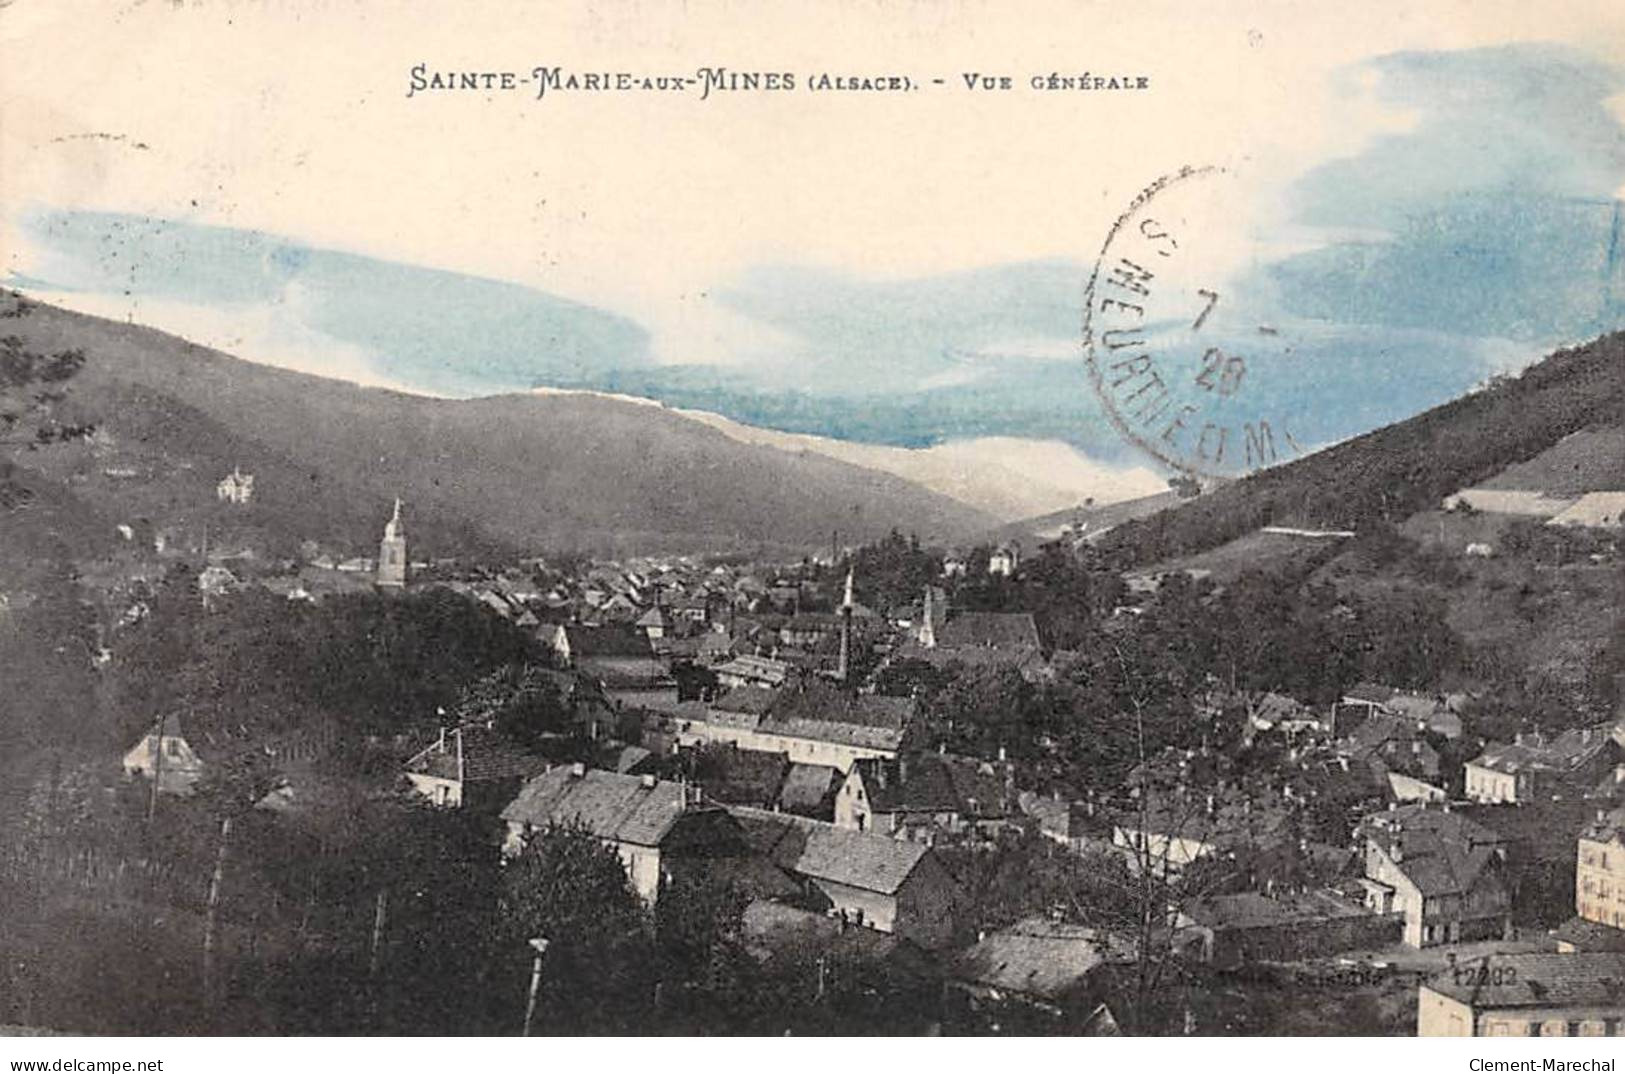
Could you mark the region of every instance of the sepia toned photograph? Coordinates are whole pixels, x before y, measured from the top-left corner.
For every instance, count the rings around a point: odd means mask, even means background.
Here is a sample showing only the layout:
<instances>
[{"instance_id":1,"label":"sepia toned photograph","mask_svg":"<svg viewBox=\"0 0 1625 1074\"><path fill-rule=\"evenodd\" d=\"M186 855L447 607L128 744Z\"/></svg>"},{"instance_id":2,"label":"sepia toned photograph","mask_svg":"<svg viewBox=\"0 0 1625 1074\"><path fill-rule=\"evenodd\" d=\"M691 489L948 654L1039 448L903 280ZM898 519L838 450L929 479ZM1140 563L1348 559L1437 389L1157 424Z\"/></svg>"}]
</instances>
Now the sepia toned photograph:
<instances>
[{"instance_id":1,"label":"sepia toned photograph","mask_svg":"<svg viewBox=\"0 0 1625 1074\"><path fill-rule=\"evenodd\" d=\"M1158 1038L1132 1054L1168 1067L1175 1038L1625 1037L1625 9L1610 3L945 2L0 0L0 1055L12 1071L176 1073L189 1038L778 1038L711 1063L840 1062L784 1037ZM1472 1045L1477 1071L1613 1071L1617 1041ZM596 1061L511 1040L498 1052L349 1051L316 1067ZM297 1065L270 1040L234 1047L252 1072ZM1097 1040L1043 1053L1072 1064L1115 1044Z\"/></svg>"}]
</instances>

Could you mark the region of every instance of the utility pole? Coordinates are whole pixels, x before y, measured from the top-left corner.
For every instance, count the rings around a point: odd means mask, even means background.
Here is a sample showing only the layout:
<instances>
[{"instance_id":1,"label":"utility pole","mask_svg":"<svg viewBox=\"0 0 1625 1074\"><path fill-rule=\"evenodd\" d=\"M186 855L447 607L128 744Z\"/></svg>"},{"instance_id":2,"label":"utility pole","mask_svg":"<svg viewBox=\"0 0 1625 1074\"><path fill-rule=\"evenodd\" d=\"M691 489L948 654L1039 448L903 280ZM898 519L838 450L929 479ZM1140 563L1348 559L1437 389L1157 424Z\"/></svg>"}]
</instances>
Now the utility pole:
<instances>
[{"instance_id":1,"label":"utility pole","mask_svg":"<svg viewBox=\"0 0 1625 1074\"><path fill-rule=\"evenodd\" d=\"M231 825L230 816L222 819L218 852L209 890L203 940L203 988L206 1004L212 1005L214 1000L214 945L217 911L224 865Z\"/></svg>"},{"instance_id":2,"label":"utility pole","mask_svg":"<svg viewBox=\"0 0 1625 1074\"><path fill-rule=\"evenodd\" d=\"M375 914L370 944L368 976L370 981L375 981L379 970L381 944L385 926L387 910L387 887L378 892L375 903Z\"/></svg>"},{"instance_id":3,"label":"utility pole","mask_svg":"<svg viewBox=\"0 0 1625 1074\"><path fill-rule=\"evenodd\" d=\"M542 936L528 940L535 952L532 964L532 970L529 983L525 1016L522 1035L526 1037L530 1036L541 978L542 960L550 941Z\"/></svg>"},{"instance_id":4,"label":"utility pole","mask_svg":"<svg viewBox=\"0 0 1625 1074\"><path fill-rule=\"evenodd\" d=\"M153 735L153 748L152 781L149 793L147 820L149 827L154 819L161 775L161 769L163 753L162 746L164 715L160 714L156 720Z\"/></svg>"}]
</instances>

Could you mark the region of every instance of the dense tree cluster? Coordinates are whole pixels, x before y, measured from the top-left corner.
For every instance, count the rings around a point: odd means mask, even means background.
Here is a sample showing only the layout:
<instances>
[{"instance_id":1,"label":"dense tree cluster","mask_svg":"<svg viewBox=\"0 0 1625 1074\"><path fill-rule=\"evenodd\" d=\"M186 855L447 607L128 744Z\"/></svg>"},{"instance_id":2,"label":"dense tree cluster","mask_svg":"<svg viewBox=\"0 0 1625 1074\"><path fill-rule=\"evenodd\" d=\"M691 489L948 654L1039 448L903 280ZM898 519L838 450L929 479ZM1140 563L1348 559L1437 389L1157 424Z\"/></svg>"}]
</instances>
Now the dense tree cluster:
<instances>
[{"instance_id":1,"label":"dense tree cluster","mask_svg":"<svg viewBox=\"0 0 1625 1074\"><path fill-rule=\"evenodd\" d=\"M122 712L139 724L164 711L183 711L195 717L281 731L318 714L359 730L400 729L455 705L464 687L484 673L532 658L533 642L526 634L481 605L447 589L392 595L361 593L335 596L316 604L286 601L263 589L249 588L203 605L191 569L177 566L140 601L146 614L117 638L111 668L118 685ZM521 691L509 703L516 706L545 705L545 697Z\"/></svg>"}]
</instances>

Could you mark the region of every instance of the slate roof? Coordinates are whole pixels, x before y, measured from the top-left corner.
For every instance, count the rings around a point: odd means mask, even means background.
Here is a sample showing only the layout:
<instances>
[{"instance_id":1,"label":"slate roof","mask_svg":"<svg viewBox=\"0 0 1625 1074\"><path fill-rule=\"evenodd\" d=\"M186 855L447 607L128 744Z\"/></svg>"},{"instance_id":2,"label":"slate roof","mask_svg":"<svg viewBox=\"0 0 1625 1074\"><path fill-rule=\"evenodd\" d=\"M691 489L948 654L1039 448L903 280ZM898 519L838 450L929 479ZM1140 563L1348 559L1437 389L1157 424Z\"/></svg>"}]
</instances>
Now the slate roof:
<instances>
[{"instance_id":1,"label":"slate roof","mask_svg":"<svg viewBox=\"0 0 1625 1074\"><path fill-rule=\"evenodd\" d=\"M1550 933L1556 941L1570 943L1579 951L1625 952L1625 930L1575 916Z\"/></svg>"},{"instance_id":2,"label":"slate roof","mask_svg":"<svg viewBox=\"0 0 1625 1074\"><path fill-rule=\"evenodd\" d=\"M1448 812L1441 808L1420 805L1397 808L1368 817L1362 826L1363 834L1393 858L1396 846L1401 852L1395 866L1425 896L1463 894L1473 890L1486 876L1497 860L1496 848L1504 846L1505 840L1494 832L1456 812Z\"/></svg>"},{"instance_id":3,"label":"slate roof","mask_svg":"<svg viewBox=\"0 0 1625 1074\"><path fill-rule=\"evenodd\" d=\"M548 760L529 753L508 737L480 723L446 731L443 750L438 740L408 760L406 771L451 780L458 779L458 730L462 731L463 781L470 782L530 777L547 768Z\"/></svg>"},{"instance_id":4,"label":"slate roof","mask_svg":"<svg viewBox=\"0 0 1625 1074\"><path fill-rule=\"evenodd\" d=\"M1495 954L1459 963L1452 971L1439 974L1427 982L1427 988L1481 1010L1516 1008L1600 1008L1625 1009L1625 952L1578 952L1567 954L1545 953ZM1485 972L1463 973L1469 969Z\"/></svg>"},{"instance_id":5,"label":"slate roof","mask_svg":"<svg viewBox=\"0 0 1625 1074\"><path fill-rule=\"evenodd\" d=\"M885 895L894 895L930 850L926 845L871 834L824 826L809 829L793 870L803 875Z\"/></svg>"},{"instance_id":6,"label":"slate roof","mask_svg":"<svg viewBox=\"0 0 1625 1074\"><path fill-rule=\"evenodd\" d=\"M1030 613L958 612L949 617L935 632L938 647L955 648L1040 649L1040 639L1034 618Z\"/></svg>"},{"instance_id":7,"label":"slate roof","mask_svg":"<svg viewBox=\"0 0 1625 1074\"><path fill-rule=\"evenodd\" d=\"M783 753L739 749L732 746L709 747L698 755L696 781L704 784L708 795L720 802L769 807L777 798L786 773L790 766L787 756Z\"/></svg>"},{"instance_id":8,"label":"slate roof","mask_svg":"<svg viewBox=\"0 0 1625 1074\"><path fill-rule=\"evenodd\" d=\"M784 661L752 655L741 655L715 669L719 675L732 675L759 680L772 685L782 684L789 675L790 665Z\"/></svg>"},{"instance_id":9,"label":"slate roof","mask_svg":"<svg viewBox=\"0 0 1625 1074\"><path fill-rule=\"evenodd\" d=\"M778 691L773 688L749 685L741 685L727 691L711 702L711 709L723 712L759 716L765 715L772 707L778 696Z\"/></svg>"},{"instance_id":10,"label":"slate roof","mask_svg":"<svg viewBox=\"0 0 1625 1074\"><path fill-rule=\"evenodd\" d=\"M684 812L685 788L678 783L573 766L556 766L529 780L500 816L506 821L541 827L551 824L579 824L599 838L652 847L660 846Z\"/></svg>"},{"instance_id":11,"label":"slate roof","mask_svg":"<svg viewBox=\"0 0 1625 1074\"><path fill-rule=\"evenodd\" d=\"M785 809L801 812L808 812L820 810L840 780L840 771L832 766L795 763L790 766L779 792L779 804Z\"/></svg>"},{"instance_id":12,"label":"slate roof","mask_svg":"<svg viewBox=\"0 0 1625 1074\"><path fill-rule=\"evenodd\" d=\"M881 813L906 812L952 812L984 818L1006 816L1014 807L1011 784L1004 779L1008 767L979 759L934 753L924 753L897 760L860 759L853 765L863 782L872 810Z\"/></svg>"},{"instance_id":13,"label":"slate roof","mask_svg":"<svg viewBox=\"0 0 1625 1074\"><path fill-rule=\"evenodd\" d=\"M904 729L916 706L913 698L897 698L874 694L854 694L820 682L813 682L800 689L780 691L778 700L761 724L762 730L788 736L869 748L895 750L900 743Z\"/></svg>"},{"instance_id":14,"label":"slate roof","mask_svg":"<svg viewBox=\"0 0 1625 1074\"><path fill-rule=\"evenodd\" d=\"M1380 705L1386 703L1399 692L1396 689L1385 685L1367 682L1362 682L1347 690L1342 698L1346 702L1355 702Z\"/></svg>"},{"instance_id":15,"label":"slate roof","mask_svg":"<svg viewBox=\"0 0 1625 1074\"><path fill-rule=\"evenodd\" d=\"M1570 729L1553 738L1547 738L1537 733L1520 736L1521 741L1510 744L1493 743L1470 763L1478 767L1505 774L1534 771L1562 774L1578 770L1607 746L1610 741L1609 728L1605 726L1598 728Z\"/></svg>"},{"instance_id":16,"label":"slate roof","mask_svg":"<svg viewBox=\"0 0 1625 1074\"><path fill-rule=\"evenodd\" d=\"M1184 911L1199 925L1214 928L1242 928L1322 921L1335 918L1365 916L1367 912L1360 904L1327 891L1311 891L1273 898L1257 892L1247 892L1216 896L1191 901Z\"/></svg>"},{"instance_id":17,"label":"slate roof","mask_svg":"<svg viewBox=\"0 0 1625 1074\"><path fill-rule=\"evenodd\" d=\"M961 981L1047 1000L1056 1000L1083 984L1098 967L1108 964L1124 964L1134 960L1129 944L1102 932L1086 927L1029 919L987 936L960 955L954 962L953 976Z\"/></svg>"},{"instance_id":18,"label":"slate roof","mask_svg":"<svg viewBox=\"0 0 1625 1074\"><path fill-rule=\"evenodd\" d=\"M1625 844L1625 807L1620 807L1599 815L1582 831L1582 837L1595 842L1612 842Z\"/></svg>"},{"instance_id":19,"label":"slate roof","mask_svg":"<svg viewBox=\"0 0 1625 1074\"><path fill-rule=\"evenodd\" d=\"M571 657L575 659L595 657L653 657L653 651L647 636L643 631L620 627L590 627L575 625L564 625L559 628L565 632Z\"/></svg>"}]
</instances>

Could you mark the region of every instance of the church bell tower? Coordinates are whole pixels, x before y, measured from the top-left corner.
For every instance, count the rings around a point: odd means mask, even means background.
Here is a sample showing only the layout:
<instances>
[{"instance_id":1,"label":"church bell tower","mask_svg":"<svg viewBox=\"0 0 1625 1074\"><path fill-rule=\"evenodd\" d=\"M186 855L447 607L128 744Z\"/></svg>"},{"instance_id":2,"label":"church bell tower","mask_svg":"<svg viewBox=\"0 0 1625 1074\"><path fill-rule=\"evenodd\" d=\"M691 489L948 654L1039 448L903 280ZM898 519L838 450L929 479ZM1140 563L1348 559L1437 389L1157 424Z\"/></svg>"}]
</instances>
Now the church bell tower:
<instances>
[{"instance_id":1,"label":"church bell tower","mask_svg":"<svg viewBox=\"0 0 1625 1074\"><path fill-rule=\"evenodd\" d=\"M401 516L402 502L396 497L392 516L386 525L380 547L377 565L376 584L381 587L394 588L403 588L407 583L408 566L406 540Z\"/></svg>"}]
</instances>

